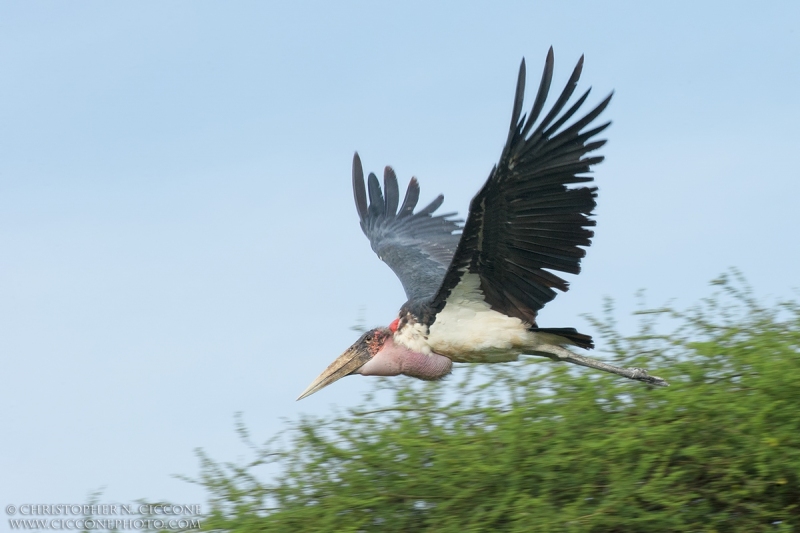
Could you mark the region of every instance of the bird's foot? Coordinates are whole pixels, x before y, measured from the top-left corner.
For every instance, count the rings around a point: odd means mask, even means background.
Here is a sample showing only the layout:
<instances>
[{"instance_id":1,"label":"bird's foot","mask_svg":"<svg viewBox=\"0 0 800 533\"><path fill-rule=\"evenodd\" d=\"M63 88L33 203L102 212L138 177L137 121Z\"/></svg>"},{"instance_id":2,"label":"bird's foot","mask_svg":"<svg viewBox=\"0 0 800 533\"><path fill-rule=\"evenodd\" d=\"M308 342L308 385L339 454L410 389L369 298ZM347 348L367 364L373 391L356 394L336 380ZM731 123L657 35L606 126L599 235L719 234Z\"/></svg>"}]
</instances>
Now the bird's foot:
<instances>
[{"instance_id":1,"label":"bird's foot","mask_svg":"<svg viewBox=\"0 0 800 533\"><path fill-rule=\"evenodd\" d=\"M669 383L664 379L657 376L651 376L645 369L634 367L624 369L629 372L628 378L640 381L653 385L660 386L669 386Z\"/></svg>"}]
</instances>

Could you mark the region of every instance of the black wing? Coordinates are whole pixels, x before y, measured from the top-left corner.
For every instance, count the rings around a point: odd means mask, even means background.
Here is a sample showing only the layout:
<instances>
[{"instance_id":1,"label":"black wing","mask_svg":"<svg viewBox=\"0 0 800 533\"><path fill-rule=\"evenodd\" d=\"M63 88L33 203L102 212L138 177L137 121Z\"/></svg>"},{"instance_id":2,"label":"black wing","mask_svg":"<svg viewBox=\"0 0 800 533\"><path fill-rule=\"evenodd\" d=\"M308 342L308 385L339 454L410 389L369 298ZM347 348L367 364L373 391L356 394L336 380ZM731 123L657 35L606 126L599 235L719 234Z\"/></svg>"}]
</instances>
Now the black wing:
<instances>
[{"instance_id":1,"label":"black wing","mask_svg":"<svg viewBox=\"0 0 800 533\"><path fill-rule=\"evenodd\" d=\"M603 161L603 156L586 156L605 144L605 140L589 141L611 122L583 131L608 105L611 95L573 124L563 127L586 100L589 90L562 113L576 86L582 69L582 56L565 88L544 118L536 125L548 94L553 72L553 48L548 53L541 82L530 115L520 117L525 85L525 61L520 67L510 129L499 163L493 168L485 185L473 199L461 240L444 280L431 304L436 312L443 308L450 293L467 273L479 275L481 295L494 310L519 318L534 325L538 310L556 296L555 288L565 292L569 285L550 270L578 274L585 251L581 246L590 246L593 233L589 228L596 223L589 218L595 206L596 187L570 188L566 185L593 181L587 174L592 165Z\"/></svg>"},{"instance_id":2,"label":"black wing","mask_svg":"<svg viewBox=\"0 0 800 533\"><path fill-rule=\"evenodd\" d=\"M357 152L353 160L353 192L362 230L369 239L373 250L398 276L409 300L430 299L440 287L461 236L453 233L461 229L461 220L453 219L454 213L432 216L445 199L441 194L427 206L416 213L412 212L418 201L420 189L416 178L411 179L402 204L398 212L399 196L398 182L394 172L389 166L384 169L384 191L382 192L376 176L370 172L368 180L369 202L368 206L362 165Z\"/></svg>"}]
</instances>

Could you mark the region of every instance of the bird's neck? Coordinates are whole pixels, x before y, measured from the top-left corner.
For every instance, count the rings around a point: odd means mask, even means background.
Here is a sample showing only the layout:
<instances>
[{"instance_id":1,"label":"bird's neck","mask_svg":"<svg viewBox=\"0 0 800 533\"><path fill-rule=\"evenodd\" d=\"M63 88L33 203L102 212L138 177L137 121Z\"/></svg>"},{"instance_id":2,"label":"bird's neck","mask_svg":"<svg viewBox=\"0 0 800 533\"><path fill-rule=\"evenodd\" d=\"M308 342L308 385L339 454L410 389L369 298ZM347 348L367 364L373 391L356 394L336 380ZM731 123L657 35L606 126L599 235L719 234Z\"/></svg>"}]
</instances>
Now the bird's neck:
<instances>
[{"instance_id":1,"label":"bird's neck","mask_svg":"<svg viewBox=\"0 0 800 533\"><path fill-rule=\"evenodd\" d=\"M432 352L429 349L425 352L413 350L399 342L399 333L393 337L389 337L380 351L369 361L360 368L357 372L363 375L392 376L401 374L425 380L433 380L440 379L451 372L452 361L448 358Z\"/></svg>"}]
</instances>

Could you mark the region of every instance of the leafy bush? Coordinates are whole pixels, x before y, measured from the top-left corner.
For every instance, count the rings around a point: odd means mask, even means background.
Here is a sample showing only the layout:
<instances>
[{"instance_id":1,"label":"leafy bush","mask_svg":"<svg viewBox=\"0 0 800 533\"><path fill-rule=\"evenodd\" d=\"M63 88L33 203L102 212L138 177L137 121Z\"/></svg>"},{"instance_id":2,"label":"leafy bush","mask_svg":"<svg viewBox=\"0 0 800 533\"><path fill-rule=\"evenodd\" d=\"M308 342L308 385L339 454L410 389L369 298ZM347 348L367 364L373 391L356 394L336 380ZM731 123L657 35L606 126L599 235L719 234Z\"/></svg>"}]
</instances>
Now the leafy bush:
<instances>
[{"instance_id":1,"label":"leafy bush","mask_svg":"<svg viewBox=\"0 0 800 533\"><path fill-rule=\"evenodd\" d=\"M735 272L714 281L720 291L685 313L667 309L643 311L641 333L628 337L618 334L611 319L593 321L605 339L597 344L613 349L602 357L646 368L670 381L670 388L653 388L607 374L531 358L521 364L459 369L450 382L426 384L398 378L382 381L379 387L393 387L393 401L382 408L358 407L328 418L306 418L291 425L283 447L276 441L253 447L255 459L246 465L218 464L201 453L202 473L197 481L209 491L212 511L203 523L205 529L230 531L435 532L498 531L650 532L661 531L800 531L800 306L792 302L763 307ZM266 463L276 463L281 473L269 482L259 480L253 470ZM656 326L667 321L678 325L669 335L656 335Z\"/></svg>"}]
</instances>

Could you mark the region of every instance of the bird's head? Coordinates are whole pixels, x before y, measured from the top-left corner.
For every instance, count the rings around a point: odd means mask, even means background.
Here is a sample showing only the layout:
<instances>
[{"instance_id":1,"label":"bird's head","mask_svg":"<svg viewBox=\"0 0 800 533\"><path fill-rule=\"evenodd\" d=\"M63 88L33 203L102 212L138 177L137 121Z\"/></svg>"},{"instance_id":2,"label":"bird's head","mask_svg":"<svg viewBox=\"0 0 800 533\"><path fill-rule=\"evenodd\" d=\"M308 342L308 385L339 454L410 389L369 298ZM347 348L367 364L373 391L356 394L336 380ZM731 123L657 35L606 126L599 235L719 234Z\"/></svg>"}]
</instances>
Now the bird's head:
<instances>
[{"instance_id":1,"label":"bird's head","mask_svg":"<svg viewBox=\"0 0 800 533\"><path fill-rule=\"evenodd\" d=\"M366 332L349 348L324 370L296 400L302 399L318 391L345 376L358 373L360 369L378 355L392 336L393 332L390 328L379 327Z\"/></svg>"}]
</instances>

